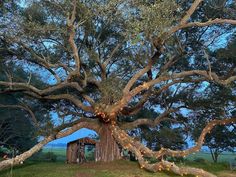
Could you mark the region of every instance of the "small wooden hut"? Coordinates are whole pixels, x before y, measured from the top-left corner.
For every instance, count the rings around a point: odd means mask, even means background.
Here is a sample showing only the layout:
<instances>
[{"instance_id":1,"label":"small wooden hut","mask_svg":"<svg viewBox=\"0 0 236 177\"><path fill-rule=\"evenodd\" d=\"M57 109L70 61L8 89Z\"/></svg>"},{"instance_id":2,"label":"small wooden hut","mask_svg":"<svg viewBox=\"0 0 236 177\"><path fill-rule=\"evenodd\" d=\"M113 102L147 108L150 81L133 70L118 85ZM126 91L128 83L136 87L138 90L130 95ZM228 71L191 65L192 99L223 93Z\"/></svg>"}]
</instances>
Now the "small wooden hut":
<instances>
[{"instance_id":1,"label":"small wooden hut","mask_svg":"<svg viewBox=\"0 0 236 177\"><path fill-rule=\"evenodd\" d=\"M97 147L96 146L97 142L94 140L87 137L86 137L68 143L67 146L67 163L82 163L86 160L85 157L85 146L88 145L94 145L95 147L95 152L97 151ZM96 156L97 153L95 153L95 159L97 159Z\"/></svg>"}]
</instances>

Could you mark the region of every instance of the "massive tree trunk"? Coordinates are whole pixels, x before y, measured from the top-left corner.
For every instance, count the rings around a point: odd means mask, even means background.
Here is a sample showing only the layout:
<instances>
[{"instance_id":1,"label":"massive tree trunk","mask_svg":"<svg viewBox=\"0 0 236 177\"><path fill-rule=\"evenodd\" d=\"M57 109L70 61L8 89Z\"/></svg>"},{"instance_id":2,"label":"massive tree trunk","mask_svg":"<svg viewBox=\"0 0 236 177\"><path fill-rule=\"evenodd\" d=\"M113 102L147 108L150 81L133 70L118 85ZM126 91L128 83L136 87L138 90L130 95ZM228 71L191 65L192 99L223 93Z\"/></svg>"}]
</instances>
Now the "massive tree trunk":
<instances>
[{"instance_id":1,"label":"massive tree trunk","mask_svg":"<svg viewBox=\"0 0 236 177\"><path fill-rule=\"evenodd\" d=\"M108 162L122 158L121 157L121 151L117 143L112 135L112 133L110 127L112 125L103 123L102 122L101 127L98 133L100 137L100 141L96 146L96 161Z\"/></svg>"}]
</instances>

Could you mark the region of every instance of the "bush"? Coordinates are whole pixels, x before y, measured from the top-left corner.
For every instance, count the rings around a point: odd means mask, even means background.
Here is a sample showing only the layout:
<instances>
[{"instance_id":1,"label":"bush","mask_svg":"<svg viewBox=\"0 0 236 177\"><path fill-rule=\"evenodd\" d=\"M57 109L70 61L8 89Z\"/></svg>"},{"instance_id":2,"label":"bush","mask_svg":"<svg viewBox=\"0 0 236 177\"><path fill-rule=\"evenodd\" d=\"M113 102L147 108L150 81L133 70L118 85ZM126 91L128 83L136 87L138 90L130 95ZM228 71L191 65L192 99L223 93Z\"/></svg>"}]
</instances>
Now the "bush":
<instances>
[{"instance_id":1,"label":"bush","mask_svg":"<svg viewBox=\"0 0 236 177\"><path fill-rule=\"evenodd\" d=\"M32 155L29 159L31 161L42 161L44 157L44 154L41 149L40 151Z\"/></svg>"},{"instance_id":2,"label":"bush","mask_svg":"<svg viewBox=\"0 0 236 177\"><path fill-rule=\"evenodd\" d=\"M10 149L3 146L0 146L0 157L1 157L6 154L9 155L11 154L11 150Z\"/></svg>"},{"instance_id":3,"label":"bush","mask_svg":"<svg viewBox=\"0 0 236 177\"><path fill-rule=\"evenodd\" d=\"M43 155L43 160L54 162L56 162L57 158L57 155L55 153L51 152L48 152Z\"/></svg>"},{"instance_id":4,"label":"bush","mask_svg":"<svg viewBox=\"0 0 236 177\"><path fill-rule=\"evenodd\" d=\"M206 159L202 158L197 158L193 160L194 162L203 163L207 163L208 161Z\"/></svg>"}]
</instances>

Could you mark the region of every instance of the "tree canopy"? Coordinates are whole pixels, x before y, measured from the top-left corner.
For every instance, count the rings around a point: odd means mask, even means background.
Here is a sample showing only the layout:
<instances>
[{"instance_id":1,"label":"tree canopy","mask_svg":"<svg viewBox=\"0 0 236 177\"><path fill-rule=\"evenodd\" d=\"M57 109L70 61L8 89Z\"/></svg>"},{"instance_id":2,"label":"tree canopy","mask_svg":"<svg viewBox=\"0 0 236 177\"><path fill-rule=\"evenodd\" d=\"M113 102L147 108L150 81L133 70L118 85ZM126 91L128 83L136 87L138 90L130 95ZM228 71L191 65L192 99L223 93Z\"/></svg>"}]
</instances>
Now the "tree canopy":
<instances>
[{"instance_id":1,"label":"tree canopy","mask_svg":"<svg viewBox=\"0 0 236 177\"><path fill-rule=\"evenodd\" d=\"M26 2L8 1L3 2L0 35L1 48L0 52L1 70L3 77L0 81L0 95L10 94L16 97L18 105L22 100L35 121L35 128L44 139L32 148L19 156L0 163L0 169L8 167L12 163L17 164L29 157L52 140L66 136L81 128L89 128L95 130L100 135L101 161L109 161L119 158L119 145L135 154L141 167L151 171L170 170L179 175L188 174L211 177L216 176L198 168L180 167L166 160L161 160L154 164L148 163L144 157L154 157L158 159L163 156L182 157L199 150L204 143L206 135L217 125L233 125L236 120L233 113L235 108L231 97L235 98L235 57L232 52L236 50L233 40L236 22L236 9L235 2L231 0L197 0L191 1L183 0L157 1L147 0L67 0L57 1L39 0ZM183 132L187 133L198 116L202 116L206 112L201 131L193 147L181 149L171 146L158 148L154 151L129 136L127 131L144 126L156 131L172 131L180 134L180 140ZM226 90L230 92L230 98L225 96L226 103L216 97L219 90ZM17 68L21 69L25 76L14 74ZM150 114L138 114L146 110L155 112ZM157 139L157 144L165 138L164 134ZM161 124L166 124L167 129L159 128ZM35 110L33 105L40 105ZM224 107L227 111L221 112Z\"/></svg>"}]
</instances>

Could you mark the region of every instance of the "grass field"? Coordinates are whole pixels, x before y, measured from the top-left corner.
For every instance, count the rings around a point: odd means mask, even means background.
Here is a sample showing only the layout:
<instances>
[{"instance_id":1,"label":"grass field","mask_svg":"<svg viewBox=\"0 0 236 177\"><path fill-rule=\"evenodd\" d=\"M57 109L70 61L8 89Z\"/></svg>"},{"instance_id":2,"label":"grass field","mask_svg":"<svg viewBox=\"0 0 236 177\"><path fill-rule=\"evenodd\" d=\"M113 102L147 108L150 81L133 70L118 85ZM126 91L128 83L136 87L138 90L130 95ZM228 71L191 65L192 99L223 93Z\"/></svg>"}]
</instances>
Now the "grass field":
<instances>
[{"instance_id":1,"label":"grass field","mask_svg":"<svg viewBox=\"0 0 236 177\"><path fill-rule=\"evenodd\" d=\"M110 163L96 163L92 162L79 165L70 165L60 162L52 163L54 162L26 162L23 166L14 168L11 176L11 171L7 170L0 173L0 177L158 177L177 177L177 175L162 172L156 173L151 173L140 169L137 163L128 161L121 160ZM220 177L236 177L236 172L230 172L228 168L225 164L220 163L216 165L211 163L207 164L191 163L187 165L203 168L211 172L216 174Z\"/></svg>"},{"instance_id":2,"label":"grass field","mask_svg":"<svg viewBox=\"0 0 236 177\"><path fill-rule=\"evenodd\" d=\"M137 162L126 161L124 160L117 161L110 163L97 163L91 162L80 165L76 164L72 165L65 164L65 156L66 152L65 149L57 148L53 149L47 148L43 150L43 153L52 152L56 154L58 161L56 162L46 162L26 161L24 165L19 167L15 167L12 171L9 169L0 173L0 177L157 177L177 177L176 175L169 173L159 172L161 173L151 173L143 170L139 168ZM230 171L229 168L228 163L222 162L234 158L235 158L235 154L226 154L222 155L221 162L217 164L210 162L211 159L209 154L202 153L198 153L187 158L189 159L178 165L184 165L202 168L206 170L216 174L220 177L236 177L236 171ZM206 161L199 163L192 161L198 158L204 158Z\"/></svg>"},{"instance_id":3,"label":"grass field","mask_svg":"<svg viewBox=\"0 0 236 177\"><path fill-rule=\"evenodd\" d=\"M65 161L66 159L66 149L62 148L45 148L44 147L43 152L52 152L56 154L58 158L58 161ZM196 159L201 158L207 160L205 161L213 162L212 158L210 153L206 152L197 152L199 153L192 154L186 157L186 159L190 161L194 161ZM236 159L236 153L224 152L226 153L221 154L219 157L218 161L221 162L226 162L226 163L232 160Z\"/></svg>"}]
</instances>

